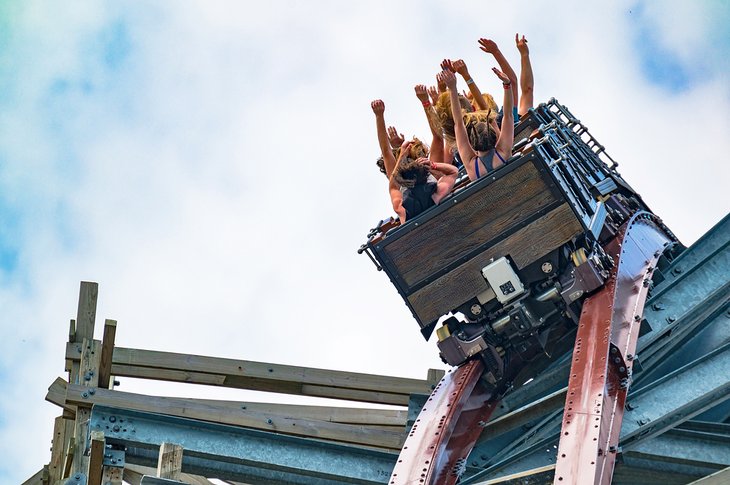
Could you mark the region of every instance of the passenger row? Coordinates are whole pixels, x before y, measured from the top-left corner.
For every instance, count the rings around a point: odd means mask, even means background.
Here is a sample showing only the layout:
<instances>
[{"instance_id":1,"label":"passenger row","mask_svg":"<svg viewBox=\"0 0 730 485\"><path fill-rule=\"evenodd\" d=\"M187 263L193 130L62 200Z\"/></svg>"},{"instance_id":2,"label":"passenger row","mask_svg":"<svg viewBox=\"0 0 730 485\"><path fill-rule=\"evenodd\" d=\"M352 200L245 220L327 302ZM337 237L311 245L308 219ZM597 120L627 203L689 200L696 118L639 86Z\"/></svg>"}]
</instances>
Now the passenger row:
<instances>
[{"instance_id":1,"label":"passenger row","mask_svg":"<svg viewBox=\"0 0 730 485\"><path fill-rule=\"evenodd\" d=\"M382 100L375 100L370 104L375 115L378 140L382 155L376 163L389 180L389 191L394 210L403 223L437 204L452 191L462 165L470 180L474 181L500 167L511 157L514 138L514 126L533 106L533 93L534 83L526 37L515 34L515 41L521 60L519 89L516 74L494 41L482 38L478 42L481 50L493 56L499 66L491 68L504 87L503 106L499 111L493 97L480 91L463 60L443 60L440 66L442 70L436 75L437 87L430 87L420 84L415 86L416 96L422 104L432 135L431 148L416 137L407 141L393 126L386 128L384 117L385 106ZM456 72L467 84L469 93L458 94Z\"/></svg>"}]
</instances>

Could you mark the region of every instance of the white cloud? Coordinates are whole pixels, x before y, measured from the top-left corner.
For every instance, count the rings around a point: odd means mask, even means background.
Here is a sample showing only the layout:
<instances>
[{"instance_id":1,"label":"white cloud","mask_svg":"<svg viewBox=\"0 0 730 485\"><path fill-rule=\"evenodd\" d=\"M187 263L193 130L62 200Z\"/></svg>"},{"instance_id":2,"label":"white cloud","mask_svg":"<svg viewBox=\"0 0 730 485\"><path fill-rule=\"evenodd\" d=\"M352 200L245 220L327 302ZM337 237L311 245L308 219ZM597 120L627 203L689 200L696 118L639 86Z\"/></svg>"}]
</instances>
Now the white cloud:
<instances>
[{"instance_id":1,"label":"white cloud","mask_svg":"<svg viewBox=\"0 0 730 485\"><path fill-rule=\"evenodd\" d=\"M0 74L15 90L3 101L1 140L3 199L22 211L21 270L15 282L1 289L3 339L0 466L17 483L46 463L55 407L42 401L46 388L62 370L68 319L75 315L79 279L101 283L97 328L108 318L118 319L117 345L424 378L427 367L441 367L433 341L426 344L397 292L357 249L369 228L391 212L384 178L373 166L378 153L369 102L378 96L387 102L386 119L408 135L428 132L411 86L431 80L441 58L462 56L485 91L499 87L488 71L493 63L477 49L476 38L492 35L512 61L518 60L512 42L515 30L527 35L532 50L538 100L555 96L580 117L621 164L621 172L686 243L692 242L728 211L720 192L730 177L720 154L727 152L727 87L717 80L672 97L644 80L634 54L627 16L631 3L598 7L575 3L533 2L506 6L372 3L346 7L337 3L200 3L135 7L91 5L82 14L31 2L14 24L9 68ZM116 71L103 64L103 32L121 21L131 46ZM666 41L700 46L707 33L693 22L683 33L659 11L652 15ZM89 94L49 95L49 87L59 78L95 87ZM123 383L125 390L150 388L143 383ZM24 449L10 444L23 436Z\"/></svg>"}]
</instances>

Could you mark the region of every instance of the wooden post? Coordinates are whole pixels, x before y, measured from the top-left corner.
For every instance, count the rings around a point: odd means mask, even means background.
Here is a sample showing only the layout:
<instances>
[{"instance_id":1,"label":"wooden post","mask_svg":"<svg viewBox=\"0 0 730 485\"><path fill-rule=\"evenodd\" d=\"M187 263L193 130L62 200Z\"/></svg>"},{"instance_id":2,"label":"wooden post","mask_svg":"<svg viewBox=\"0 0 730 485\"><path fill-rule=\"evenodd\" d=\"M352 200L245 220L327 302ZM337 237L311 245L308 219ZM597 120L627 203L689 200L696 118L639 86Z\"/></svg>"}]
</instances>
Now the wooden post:
<instances>
[{"instance_id":1,"label":"wooden post","mask_svg":"<svg viewBox=\"0 0 730 485\"><path fill-rule=\"evenodd\" d=\"M79 300L77 313L75 337L75 342L80 342L84 339L93 339L98 293L98 284L94 282L82 282L80 286Z\"/></svg>"},{"instance_id":2,"label":"wooden post","mask_svg":"<svg viewBox=\"0 0 730 485\"><path fill-rule=\"evenodd\" d=\"M123 472L123 468L117 467L106 466L103 468L102 483L104 485L122 485Z\"/></svg>"},{"instance_id":3,"label":"wooden post","mask_svg":"<svg viewBox=\"0 0 730 485\"><path fill-rule=\"evenodd\" d=\"M179 445L170 443L162 443L160 447L157 472L157 477L175 480L180 480L182 469L183 448Z\"/></svg>"},{"instance_id":4,"label":"wooden post","mask_svg":"<svg viewBox=\"0 0 730 485\"><path fill-rule=\"evenodd\" d=\"M105 441L104 432L97 430L91 431L91 441L87 473L87 485L102 485L102 472L105 447Z\"/></svg>"},{"instance_id":5,"label":"wooden post","mask_svg":"<svg viewBox=\"0 0 730 485\"><path fill-rule=\"evenodd\" d=\"M84 338L82 346L82 353L79 374L79 380L82 386L92 388L98 387L99 373L99 368L101 353L101 342L97 340L92 340ZM87 473L88 467L89 457L85 456L86 439L88 432L88 423L91 412L91 405L78 405L76 414L75 443L74 457L72 469L72 473Z\"/></svg>"},{"instance_id":6,"label":"wooden post","mask_svg":"<svg viewBox=\"0 0 730 485\"><path fill-rule=\"evenodd\" d=\"M55 419L54 426L54 433L52 443L52 449L51 460L49 464L49 478L51 485L64 478L64 462L66 454L68 442L73 433L73 422L60 416Z\"/></svg>"},{"instance_id":7,"label":"wooden post","mask_svg":"<svg viewBox=\"0 0 730 485\"><path fill-rule=\"evenodd\" d=\"M99 387L106 389L110 388L110 384L111 372L115 339L117 321L108 319L105 321L101 352L99 372Z\"/></svg>"}]
</instances>

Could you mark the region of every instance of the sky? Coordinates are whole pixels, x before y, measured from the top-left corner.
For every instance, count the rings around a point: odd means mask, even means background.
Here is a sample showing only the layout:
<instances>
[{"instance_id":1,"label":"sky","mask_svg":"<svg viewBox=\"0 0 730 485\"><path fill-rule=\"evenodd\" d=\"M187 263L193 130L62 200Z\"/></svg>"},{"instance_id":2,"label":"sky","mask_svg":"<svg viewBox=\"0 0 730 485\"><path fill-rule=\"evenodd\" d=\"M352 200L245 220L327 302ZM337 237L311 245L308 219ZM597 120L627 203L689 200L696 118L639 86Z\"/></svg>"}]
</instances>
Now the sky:
<instances>
[{"instance_id":1,"label":"sky","mask_svg":"<svg viewBox=\"0 0 730 485\"><path fill-rule=\"evenodd\" d=\"M483 91L500 92L501 86L489 71L496 63L478 49L477 38L491 37L517 69L514 33L525 34L530 44L537 102L554 97L569 107L620 165L621 174L687 246L728 213L730 129L730 4L723 1L546 1L480 2L190 1L86 1L72 9L62 2L6 0L0 3L0 347L0 483L21 483L49 461L53 421L61 410L43 400L48 386L63 373L69 319L75 318L80 280L99 282L96 339L106 318L118 320L116 344L122 346L425 379L428 368L443 368L434 341L425 343L414 320L386 276L356 251L377 221L392 215L386 181L375 166L378 150L370 101L380 97L386 104L385 120L407 135L427 138L428 128L412 89L416 83L432 84L441 58L463 58ZM122 391L266 401L272 397L122 379Z\"/></svg>"}]
</instances>

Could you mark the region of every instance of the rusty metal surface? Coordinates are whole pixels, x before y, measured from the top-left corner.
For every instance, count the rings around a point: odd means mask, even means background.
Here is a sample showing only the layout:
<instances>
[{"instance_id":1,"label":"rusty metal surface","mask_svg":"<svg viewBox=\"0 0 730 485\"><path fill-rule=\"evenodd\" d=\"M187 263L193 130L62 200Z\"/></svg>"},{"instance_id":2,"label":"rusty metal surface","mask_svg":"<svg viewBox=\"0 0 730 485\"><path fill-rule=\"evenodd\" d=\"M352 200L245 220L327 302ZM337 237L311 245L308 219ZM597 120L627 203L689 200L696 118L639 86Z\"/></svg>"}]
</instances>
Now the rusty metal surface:
<instances>
[{"instance_id":1,"label":"rusty metal surface","mask_svg":"<svg viewBox=\"0 0 730 485\"><path fill-rule=\"evenodd\" d=\"M461 366L448 372L436 387L421 411L407 437L398 460L388 483L392 485L429 484L455 484L465 469L467 457L482 430L480 422L486 422L499 401L491 401L491 394L479 380L485 367L480 360L472 360Z\"/></svg>"},{"instance_id":2,"label":"rusty metal surface","mask_svg":"<svg viewBox=\"0 0 730 485\"><path fill-rule=\"evenodd\" d=\"M605 248L616 262L609 280L603 288L584 302L574 348L555 472L554 484L610 484L618 445L618 440L643 308L646 299L651 273L664 246L670 239L652 220L648 214L640 214L633 217Z\"/></svg>"}]
</instances>

